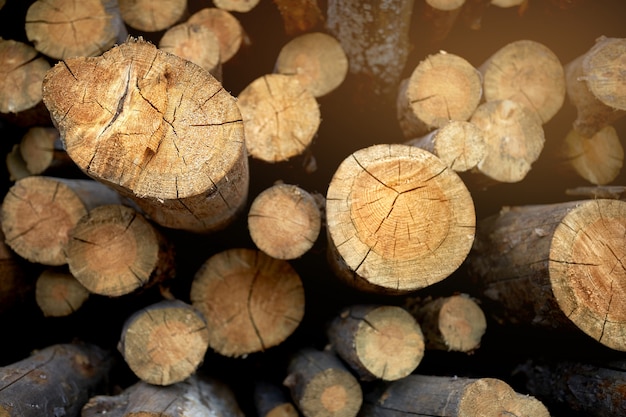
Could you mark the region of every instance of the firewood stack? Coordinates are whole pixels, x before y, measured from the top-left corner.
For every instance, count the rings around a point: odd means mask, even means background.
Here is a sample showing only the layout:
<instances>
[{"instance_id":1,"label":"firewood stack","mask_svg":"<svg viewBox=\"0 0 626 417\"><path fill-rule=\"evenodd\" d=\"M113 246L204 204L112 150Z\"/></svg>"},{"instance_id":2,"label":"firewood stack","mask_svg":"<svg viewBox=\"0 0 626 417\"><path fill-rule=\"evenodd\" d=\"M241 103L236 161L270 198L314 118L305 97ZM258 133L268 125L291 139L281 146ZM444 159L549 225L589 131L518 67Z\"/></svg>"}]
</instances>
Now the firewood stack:
<instances>
[{"instance_id":1,"label":"firewood stack","mask_svg":"<svg viewBox=\"0 0 626 417\"><path fill-rule=\"evenodd\" d=\"M626 304L626 210L623 136L626 131L626 38L622 0L590 1L529 0L512 2L479 0L301 1L224 1L0 1L0 133L5 160L0 203L0 416L96 415L348 417L422 415L455 416L625 416Z\"/></svg>"}]
</instances>

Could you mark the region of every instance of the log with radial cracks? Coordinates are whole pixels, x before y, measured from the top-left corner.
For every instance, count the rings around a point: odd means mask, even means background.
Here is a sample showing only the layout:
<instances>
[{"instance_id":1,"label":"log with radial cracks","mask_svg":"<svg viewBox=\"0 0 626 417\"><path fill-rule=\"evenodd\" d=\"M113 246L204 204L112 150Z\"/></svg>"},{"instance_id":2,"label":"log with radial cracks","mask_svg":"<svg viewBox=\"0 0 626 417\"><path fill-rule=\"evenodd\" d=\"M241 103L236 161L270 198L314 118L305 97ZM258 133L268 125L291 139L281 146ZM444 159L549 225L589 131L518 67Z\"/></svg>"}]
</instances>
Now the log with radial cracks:
<instances>
[{"instance_id":1,"label":"log with radial cracks","mask_svg":"<svg viewBox=\"0 0 626 417\"><path fill-rule=\"evenodd\" d=\"M208 72L186 60L159 50L153 45L140 39L129 39L126 43L113 48L99 57L75 58L59 62L45 76L43 90L44 101L62 137L69 156L88 175L115 188L135 201L152 220L166 227L197 232L209 232L224 227L232 221L247 198L249 175L241 115L233 97Z\"/></svg>"},{"instance_id":2,"label":"log with radial cracks","mask_svg":"<svg viewBox=\"0 0 626 417\"><path fill-rule=\"evenodd\" d=\"M209 330L209 343L211 348L222 355L237 357L255 352L263 351L281 343L295 331L304 316L304 290L300 277L288 262L273 258L258 250L235 248L217 253L209 258L196 273L192 282L190 297L192 304L206 316Z\"/></svg>"},{"instance_id":3,"label":"log with radial cracks","mask_svg":"<svg viewBox=\"0 0 626 417\"><path fill-rule=\"evenodd\" d=\"M154 385L167 386L181 382L194 374L203 361L208 347L208 330L204 318L201 313L185 302L176 299L160 301L138 310L125 320L118 346L119 351L127 364L134 374L143 381Z\"/></svg>"},{"instance_id":4,"label":"log with radial cracks","mask_svg":"<svg viewBox=\"0 0 626 417\"><path fill-rule=\"evenodd\" d=\"M446 278L462 264L472 245L475 229L475 211L471 195L458 175L433 154L420 148L402 144L372 145L359 150L344 159L334 174L327 191L326 214L329 245L329 260L338 277L363 290L387 293L405 293L429 286Z\"/></svg>"},{"instance_id":5,"label":"log with radial cracks","mask_svg":"<svg viewBox=\"0 0 626 417\"><path fill-rule=\"evenodd\" d=\"M542 205L506 207L499 213L484 219L478 224L475 244L468 258L469 273L480 285L481 294L495 304L490 310L491 315L506 323L531 325L554 331L586 334L609 348L626 352L626 269L623 261L626 244L626 202L618 200L594 199Z\"/></svg>"}]
</instances>

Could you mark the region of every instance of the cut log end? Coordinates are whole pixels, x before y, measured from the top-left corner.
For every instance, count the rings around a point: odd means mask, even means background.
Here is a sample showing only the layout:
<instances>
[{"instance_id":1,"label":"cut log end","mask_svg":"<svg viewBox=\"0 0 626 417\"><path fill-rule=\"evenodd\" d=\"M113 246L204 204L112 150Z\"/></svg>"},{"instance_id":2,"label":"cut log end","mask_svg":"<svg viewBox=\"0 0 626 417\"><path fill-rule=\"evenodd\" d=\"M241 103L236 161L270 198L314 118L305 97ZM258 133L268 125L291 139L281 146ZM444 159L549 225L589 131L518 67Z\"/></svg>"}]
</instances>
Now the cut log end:
<instances>
[{"instance_id":1,"label":"cut log end","mask_svg":"<svg viewBox=\"0 0 626 417\"><path fill-rule=\"evenodd\" d=\"M328 190L326 207L327 229L331 245L351 270L367 282L369 289L377 288L381 291L406 292L422 288L444 279L460 266L470 249L473 241L475 228L475 215L473 201L462 180L439 159L427 151L409 145L377 145L357 151L343 161L335 173ZM349 280L359 286L361 281Z\"/></svg>"},{"instance_id":2,"label":"cut log end","mask_svg":"<svg viewBox=\"0 0 626 417\"><path fill-rule=\"evenodd\" d=\"M177 300L171 301L162 301L138 311L126 320L119 343L119 349L130 369L142 380L151 384L165 386L181 382L196 372L197 368L202 362L208 348L208 331L204 317L189 305Z\"/></svg>"},{"instance_id":3,"label":"cut log end","mask_svg":"<svg viewBox=\"0 0 626 417\"><path fill-rule=\"evenodd\" d=\"M321 123L321 115L317 100L310 92L302 86L296 77L282 74L267 74L252 81L238 96L238 104L242 114L245 127L245 142L249 155L265 162L274 163L287 160L295 156L303 154L310 145Z\"/></svg>"},{"instance_id":4,"label":"cut log end","mask_svg":"<svg viewBox=\"0 0 626 417\"><path fill-rule=\"evenodd\" d=\"M225 356L238 357L255 352L263 351L281 343L295 331L303 317L304 311L304 291L299 275L286 261L274 259L260 251L248 249L230 249L212 256L201 267L197 272L192 283L190 296L192 304L206 316L209 329L209 342L212 349Z\"/></svg>"},{"instance_id":5,"label":"cut log end","mask_svg":"<svg viewBox=\"0 0 626 417\"><path fill-rule=\"evenodd\" d=\"M208 72L184 59L160 50L141 39L130 39L125 43L111 49L99 57L69 59L55 65L44 77L44 101L61 133L68 155L86 174L117 189L123 194L136 200L143 210L161 225L194 231L211 231L221 227L238 214L246 199L249 177L241 115L233 97Z\"/></svg>"},{"instance_id":6,"label":"cut log end","mask_svg":"<svg viewBox=\"0 0 626 417\"><path fill-rule=\"evenodd\" d=\"M626 231L626 202L617 200L599 199L582 203L567 214L554 233L550 252L549 271L554 295L562 311L573 322L584 332L608 347L626 352L626 333L624 324L626 320L626 272L620 260L625 255L624 244L624 231Z\"/></svg>"}]
</instances>

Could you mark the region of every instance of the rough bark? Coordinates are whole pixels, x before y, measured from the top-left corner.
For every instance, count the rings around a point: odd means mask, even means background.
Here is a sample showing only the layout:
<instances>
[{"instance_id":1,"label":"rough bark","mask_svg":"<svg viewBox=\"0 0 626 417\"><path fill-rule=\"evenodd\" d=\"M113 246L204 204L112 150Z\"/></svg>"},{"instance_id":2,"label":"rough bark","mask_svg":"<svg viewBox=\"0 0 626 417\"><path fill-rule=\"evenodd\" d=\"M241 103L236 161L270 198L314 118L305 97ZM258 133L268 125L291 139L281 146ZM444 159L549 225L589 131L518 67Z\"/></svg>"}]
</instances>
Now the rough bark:
<instances>
[{"instance_id":1,"label":"rough bark","mask_svg":"<svg viewBox=\"0 0 626 417\"><path fill-rule=\"evenodd\" d=\"M546 404L566 408L571 413L578 413L582 416L595 417L618 417L623 415L626 408L626 363L622 360L612 361L600 359L594 362L584 362L558 359L550 362L543 360L530 360L515 369L514 375L525 377L525 388L534 396L540 399Z\"/></svg>"},{"instance_id":2,"label":"rough bark","mask_svg":"<svg viewBox=\"0 0 626 417\"><path fill-rule=\"evenodd\" d=\"M241 115L233 97L206 71L184 59L160 50L141 39L130 39L98 57L68 59L55 65L47 74L43 83L43 98L62 137L69 157L89 176L113 187L123 194L133 199L150 218L162 226L202 233L226 227L239 213L247 198L249 175Z\"/></svg>"},{"instance_id":3,"label":"rough bark","mask_svg":"<svg viewBox=\"0 0 626 417\"><path fill-rule=\"evenodd\" d=\"M185 380L168 386L159 386L140 381L127 388L120 394L113 396L98 395L91 398L83 408L81 417L98 417L104 415L114 417L129 417L133 416L152 417L192 417L201 416L224 417L245 417L231 388L221 380L206 375L194 374Z\"/></svg>"},{"instance_id":4,"label":"rough bark","mask_svg":"<svg viewBox=\"0 0 626 417\"><path fill-rule=\"evenodd\" d=\"M348 70L348 59L340 43L333 36L320 32L310 32L293 38L283 46L279 52L275 65L274 72L282 74L295 76L303 87L310 91L313 96L317 98L330 93L340 86L346 77Z\"/></svg>"},{"instance_id":5,"label":"rough bark","mask_svg":"<svg viewBox=\"0 0 626 417\"><path fill-rule=\"evenodd\" d=\"M442 127L452 120L465 121L469 119L475 111L481 100L482 94L481 78L478 70L462 57L442 51L428 56L417 65L408 79L402 82L398 91L397 102L397 110L400 127L405 137L409 139L424 135L430 131Z\"/></svg>"},{"instance_id":6,"label":"rough bark","mask_svg":"<svg viewBox=\"0 0 626 417\"><path fill-rule=\"evenodd\" d=\"M0 414L4 417L24 417L55 416L79 417L81 409L91 396L100 393L105 387L105 382L113 363L112 354L95 345L75 343L52 345L36 351L29 356L19 361L0 368Z\"/></svg>"},{"instance_id":7,"label":"rough bark","mask_svg":"<svg viewBox=\"0 0 626 417\"><path fill-rule=\"evenodd\" d=\"M490 56L479 68L483 76L484 99L488 101L505 100L512 100L522 104L537 113L543 125L551 120L562 107L566 96L566 85L564 68L556 54L550 49L541 43L530 40L518 40L505 45Z\"/></svg>"},{"instance_id":8,"label":"rough bark","mask_svg":"<svg viewBox=\"0 0 626 417\"><path fill-rule=\"evenodd\" d=\"M336 275L347 283L365 291L389 293L406 293L426 287L447 278L463 263L472 245L475 231L475 213L472 197L459 176L434 155L420 148L402 144L373 145L359 150L344 159L335 172L328 187L326 209L328 245L328 258Z\"/></svg>"},{"instance_id":9,"label":"rough bark","mask_svg":"<svg viewBox=\"0 0 626 417\"><path fill-rule=\"evenodd\" d=\"M402 307L386 305L353 305L345 308L331 320L327 330L328 339L331 347L349 366L356 374L360 380L369 381L380 379L390 381L402 378L412 373L419 366L424 354L424 337L419 324L411 314Z\"/></svg>"},{"instance_id":10,"label":"rough bark","mask_svg":"<svg viewBox=\"0 0 626 417\"><path fill-rule=\"evenodd\" d=\"M515 392L513 388L502 380L493 378L482 378L435 376L414 374L399 380L382 384L365 394L363 406L359 416L364 417L402 417L414 416L469 417L473 416L492 417L511 415L519 417L549 417L550 413L543 403L536 398Z\"/></svg>"},{"instance_id":11,"label":"rough bark","mask_svg":"<svg viewBox=\"0 0 626 417\"><path fill-rule=\"evenodd\" d=\"M362 390L358 381L333 353L307 348L294 352L288 365L287 375L283 383L290 389L291 396L299 410L306 417L355 417L359 411L362 403Z\"/></svg>"},{"instance_id":12,"label":"rough bark","mask_svg":"<svg viewBox=\"0 0 626 417\"><path fill-rule=\"evenodd\" d=\"M484 297L495 304L489 311L500 323L524 324L576 334L587 334L601 344L618 351L626 350L626 301L625 271L620 261L625 248L626 202L618 200L596 199L541 205L505 207L497 214L484 219L478 224L475 245L468 258L469 272Z\"/></svg>"},{"instance_id":13,"label":"rough bark","mask_svg":"<svg viewBox=\"0 0 626 417\"><path fill-rule=\"evenodd\" d=\"M31 262L55 266L66 264L67 260L65 252L71 231L81 218L90 210L103 204L123 204L124 200L118 193L101 183L88 179L68 179L40 176L30 176L17 181L10 187L4 198L2 206L2 229L5 235L5 241L17 254Z\"/></svg>"},{"instance_id":14,"label":"rough bark","mask_svg":"<svg viewBox=\"0 0 626 417\"><path fill-rule=\"evenodd\" d=\"M190 305L180 300L165 300L153 304L139 310L126 319L121 334L118 349L126 362L135 375L143 381L153 385L166 386L183 381L193 375L202 363L208 348L209 331L205 320L201 313Z\"/></svg>"},{"instance_id":15,"label":"rough bark","mask_svg":"<svg viewBox=\"0 0 626 417\"><path fill-rule=\"evenodd\" d=\"M251 157L270 163L285 161L302 154L308 149L318 131L321 120L321 115L318 103L313 94L300 83L296 77L282 74L267 74L257 78L250 83L239 93L237 102L245 125L245 142L248 153Z\"/></svg>"},{"instance_id":16,"label":"rough bark","mask_svg":"<svg viewBox=\"0 0 626 417\"><path fill-rule=\"evenodd\" d=\"M92 293L112 297L124 295L172 279L175 275L175 251L173 246L158 229L148 222L142 214L133 208L117 204L118 205L105 205L92 209L78 221L70 232L69 239L65 251L70 272L80 283Z\"/></svg>"},{"instance_id":17,"label":"rough bark","mask_svg":"<svg viewBox=\"0 0 626 417\"><path fill-rule=\"evenodd\" d=\"M364 90L371 91L377 95L386 95L396 90L406 63L409 52L409 33L414 1L410 0L395 0L391 1L381 0L369 2L364 6L362 2L358 0L341 1L329 0L327 6L327 18L326 25L328 32L338 40L346 53L349 63L349 72L356 77Z\"/></svg>"},{"instance_id":18,"label":"rough bark","mask_svg":"<svg viewBox=\"0 0 626 417\"><path fill-rule=\"evenodd\" d=\"M190 298L193 306L203 313L207 320L209 332L209 344L212 349L225 356L239 357L250 353L264 351L283 342L293 333L300 323L304 314L304 291L300 277L287 261L275 259L258 250L235 248L220 252L212 256L199 268L192 280Z\"/></svg>"},{"instance_id":19,"label":"rough bark","mask_svg":"<svg viewBox=\"0 0 626 417\"><path fill-rule=\"evenodd\" d=\"M37 0L30 5L26 14L25 23L26 34L28 39L38 51L49 57L60 60L73 57L82 57L99 55L109 49L115 44L123 42L127 38L128 33L121 16L117 0L85 0L78 2L71 0Z\"/></svg>"}]
</instances>

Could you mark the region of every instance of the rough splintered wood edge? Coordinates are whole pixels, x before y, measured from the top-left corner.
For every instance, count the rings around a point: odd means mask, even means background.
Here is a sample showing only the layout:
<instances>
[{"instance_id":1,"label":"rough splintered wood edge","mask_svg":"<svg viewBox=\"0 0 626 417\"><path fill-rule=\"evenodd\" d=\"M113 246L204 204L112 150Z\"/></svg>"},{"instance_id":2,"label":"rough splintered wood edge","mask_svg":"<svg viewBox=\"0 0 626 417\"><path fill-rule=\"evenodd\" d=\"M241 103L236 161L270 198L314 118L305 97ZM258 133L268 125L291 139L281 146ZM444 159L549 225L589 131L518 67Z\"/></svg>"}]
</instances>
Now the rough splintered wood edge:
<instances>
[{"instance_id":1,"label":"rough splintered wood edge","mask_svg":"<svg viewBox=\"0 0 626 417\"><path fill-rule=\"evenodd\" d=\"M335 172L328 188L326 210L329 261L338 277L362 290L373 292L404 293L425 287L445 279L461 265L471 248L474 237L476 220L473 200L463 181L437 157L425 150L404 144L379 144L358 150L344 160ZM410 239L417 233L421 239Z\"/></svg>"},{"instance_id":2,"label":"rough splintered wood edge","mask_svg":"<svg viewBox=\"0 0 626 417\"><path fill-rule=\"evenodd\" d=\"M142 38L130 39L97 57L81 57L60 62L47 73L43 83L43 97L55 124L61 133L67 153L81 170L91 177L112 187L133 200L154 221L162 226L201 233L214 231L226 227L239 215L247 199L249 172L241 115L234 97L209 73L191 62L160 50ZM99 98L95 100L82 100L83 95ZM199 88L187 88L190 83Z\"/></svg>"}]
</instances>

